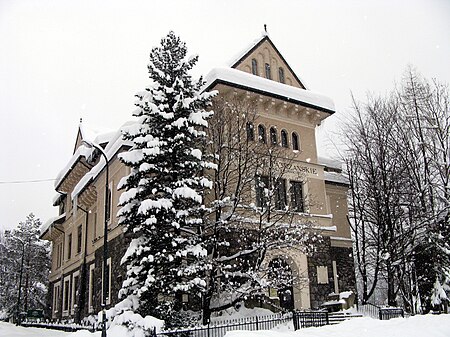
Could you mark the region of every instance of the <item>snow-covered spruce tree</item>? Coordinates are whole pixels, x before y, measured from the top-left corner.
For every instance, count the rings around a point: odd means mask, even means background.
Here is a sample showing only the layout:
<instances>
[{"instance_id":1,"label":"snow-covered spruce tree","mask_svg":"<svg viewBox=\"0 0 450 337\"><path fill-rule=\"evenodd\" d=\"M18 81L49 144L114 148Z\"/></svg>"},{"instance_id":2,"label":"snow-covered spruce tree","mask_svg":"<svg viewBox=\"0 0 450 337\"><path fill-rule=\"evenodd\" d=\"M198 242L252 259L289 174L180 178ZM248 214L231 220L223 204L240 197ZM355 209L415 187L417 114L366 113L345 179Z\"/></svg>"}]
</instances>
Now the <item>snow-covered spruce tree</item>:
<instances>
[{"instance_id":1,"label":"snow-covered spruce tree","mask_svg":"<svg viewBox=\"0 0 450 337\"><path fill-rule=\"evenodd\" d=\"M49 250L50 250L49 243L45 241L39 240L39 232L41 224L40 220L32 213L27 216L25 221L19 223L18 227L10 231L6 231L4 237L0 242L0 311L5 311L11 316L19 312L26 311L29 309L46 309L46 305L45 300L47 292L47 286L50 261Z\"/></svg>"},{"instance_id":2,"label":"snow-covered spruce tree","mask_svg":"<svg viewBox=\"0 0 450 337\"><path fill-rule=\"evenodd\" d=\"M179 325L182 314L182 297L187 294L191 303L199 302L206 285L204 276L208 266L206 260L207 250L202 242L204 209L203 202L204 190L210 188L212 183L203 175L203 171L211 165L202 158L206 134L207 120L213 113L207 110L214 93L201 93L202 79L194 81L189 74L199 57L186 58L187 50L185 44L171 31L161 42L161 46L151 49L148 71L151 83L144 91L137 94L136 109L133 115L138 117L138 122L123 131L123 137L134 144L130 150L120 155L121 161L131 168L131 173L120 181L119 188L125 189L120 198L119 222L125 226L126 232L133 238L122 260L127 267L127 272L120 296L137 296L139 300L139 312L142 316L151 315L165 320L167 326Z\"/></svg>"}]
</instances>

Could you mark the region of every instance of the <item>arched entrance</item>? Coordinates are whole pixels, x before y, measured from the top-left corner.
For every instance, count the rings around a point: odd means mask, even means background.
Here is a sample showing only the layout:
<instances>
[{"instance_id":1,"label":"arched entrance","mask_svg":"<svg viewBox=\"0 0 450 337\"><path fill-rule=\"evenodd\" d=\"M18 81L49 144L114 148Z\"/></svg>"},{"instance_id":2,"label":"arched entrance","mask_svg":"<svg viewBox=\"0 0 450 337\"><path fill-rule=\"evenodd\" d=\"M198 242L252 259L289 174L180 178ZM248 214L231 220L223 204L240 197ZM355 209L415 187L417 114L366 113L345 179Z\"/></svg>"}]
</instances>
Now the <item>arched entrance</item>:
<instances>
[{"instance_id":1,"label":"arched entrance","mask_svg":"<svg viewBox=\"0 0 450 337\"><path fill-rule=\"evenodd\" d=\"M281 308L285 309L290 310L294 309L294 302L293 279L293 273L291 268L287 262L283 259L279 258L274 258L269 264L269 277L270 283L274 293L272 295L276 294L279 299L279 303Z\"/></svg>"}]
</instances>

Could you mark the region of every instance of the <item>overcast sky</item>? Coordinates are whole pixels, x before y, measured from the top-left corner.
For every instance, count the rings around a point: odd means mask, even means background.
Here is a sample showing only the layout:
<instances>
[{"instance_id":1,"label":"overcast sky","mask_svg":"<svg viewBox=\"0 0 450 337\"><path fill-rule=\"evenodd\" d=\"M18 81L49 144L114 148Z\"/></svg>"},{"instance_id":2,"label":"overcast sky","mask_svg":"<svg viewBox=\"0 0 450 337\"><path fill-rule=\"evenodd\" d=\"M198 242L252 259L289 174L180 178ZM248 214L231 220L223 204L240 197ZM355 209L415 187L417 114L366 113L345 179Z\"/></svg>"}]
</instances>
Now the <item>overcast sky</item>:
<instances>
[{"instance_id":1,"label":"overcast sky","mask_svg":"<svg viewBox=\"0 0 450 337\"><path fill-rule=\"evenodd\" d=\"M146 67L149 52L169 30L174 30L187 44L190 53L201 56L194 75L205 74L214 67L222 66L261 34L263 24L267 24L270 37L290 65L311 89L331 97L336 103L337 113L320 127L320 152L335 137L336 125L348 115L351 104L350 91L363 100L366 92L383 93L391 90L409 64L415 66L425 77L450 82L450 0L368 1L276 1L224 1L44 1L14 1L0 0L0 138L1 142L0 177L0 228L13 228L32 211L44 222L58 212L51 205L54 194L53 181L18 183L11 182L54 179L71 157L80 116L87 126L115 129L131 118L135 93L143 89L148 81Z\"/></svg>"}]
</instances>

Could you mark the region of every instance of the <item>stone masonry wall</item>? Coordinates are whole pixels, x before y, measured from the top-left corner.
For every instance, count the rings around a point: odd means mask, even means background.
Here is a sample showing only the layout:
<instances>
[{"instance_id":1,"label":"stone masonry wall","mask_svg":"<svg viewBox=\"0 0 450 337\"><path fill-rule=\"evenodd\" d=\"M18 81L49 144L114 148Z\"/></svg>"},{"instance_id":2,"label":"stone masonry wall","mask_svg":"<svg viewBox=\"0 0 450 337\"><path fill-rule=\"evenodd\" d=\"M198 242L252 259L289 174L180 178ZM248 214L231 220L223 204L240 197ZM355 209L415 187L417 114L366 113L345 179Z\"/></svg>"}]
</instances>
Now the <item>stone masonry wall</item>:
<instances>
[{"instance_id":1,"label":"stone masonry wall","mask_svg":"<svg viewBox=\"0 0 450 337\"><path fill-rule=\"evenodd\" d=\"M352 248L336 247L331 247L332 259L336 261L337 268L339 292L351 290L356 294L356 280L355 275L353 253Z\"/></svg>"}]
</instances>

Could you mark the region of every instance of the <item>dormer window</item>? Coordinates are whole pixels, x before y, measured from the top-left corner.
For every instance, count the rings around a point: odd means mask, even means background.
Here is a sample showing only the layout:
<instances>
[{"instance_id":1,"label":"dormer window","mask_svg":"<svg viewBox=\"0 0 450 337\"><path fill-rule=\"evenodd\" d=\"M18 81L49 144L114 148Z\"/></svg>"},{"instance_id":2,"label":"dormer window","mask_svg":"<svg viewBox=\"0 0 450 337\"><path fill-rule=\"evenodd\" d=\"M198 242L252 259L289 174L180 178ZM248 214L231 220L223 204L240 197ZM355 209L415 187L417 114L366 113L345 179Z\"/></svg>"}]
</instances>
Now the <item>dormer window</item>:
<instances>
[{"instance_id":1,"label":"dormer window","mask_svg":"<svg viewBox=\"0 0 450 337\"><path fill-rule=\"evenodd\" d=\"M284 71L283 68L280 67L278 72L279 74L279 82L281 83L285 83Z\"/></svg>"},{"instance_id":2,"label":"dormer window","mask_svg":"<svg viewBox=\"0 0 450 337\"><path fill-rule=\"evenodd\" d=\"M270 65L269 63L265 63L265 75L267 79L272 79L271 74L271 70Z\"/></svg>"},{"instance_id":3,"label":"dormer window","mask_svg":"<svg viewBox=\"0 0 450 337\"><path fill-rule=\"evenodd\" d=\"M254 75L258 75L257 62L257 60L256 59L252 59L252 74Z\"/></svg>"}]
</instances>

